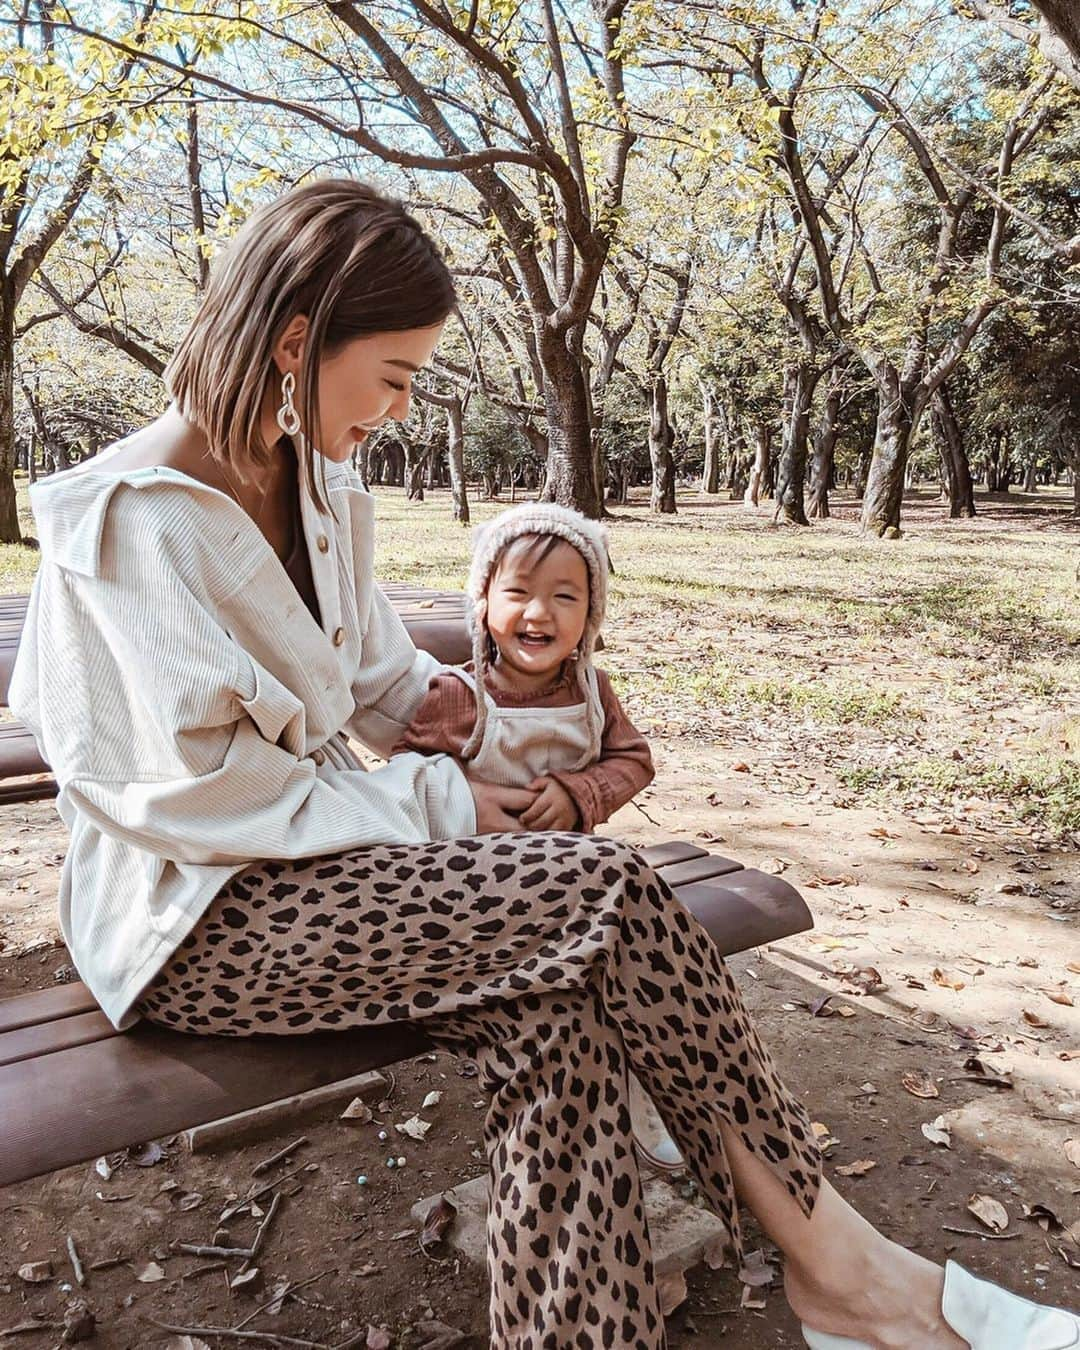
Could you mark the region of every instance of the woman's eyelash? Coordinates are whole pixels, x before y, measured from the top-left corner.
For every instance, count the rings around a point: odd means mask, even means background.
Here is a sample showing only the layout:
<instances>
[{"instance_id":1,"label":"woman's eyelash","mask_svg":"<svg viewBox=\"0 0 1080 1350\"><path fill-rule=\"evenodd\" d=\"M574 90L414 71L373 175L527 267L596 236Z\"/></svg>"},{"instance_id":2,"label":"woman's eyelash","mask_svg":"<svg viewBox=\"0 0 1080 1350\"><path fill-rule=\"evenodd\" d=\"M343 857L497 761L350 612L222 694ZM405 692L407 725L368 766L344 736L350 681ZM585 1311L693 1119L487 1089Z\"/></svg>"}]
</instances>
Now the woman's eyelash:
<instances>
[{"instance_id":1,"label":"woman's eyelash","mask_svg":"<svg viewBox=\"0 0 1080 1350\"><path fill-rule=\"evenodd\" d=\"M399 392L403 392L405 388L404 384L387 379L385 382L393 389Z\"/></svg>"}]
</instances>

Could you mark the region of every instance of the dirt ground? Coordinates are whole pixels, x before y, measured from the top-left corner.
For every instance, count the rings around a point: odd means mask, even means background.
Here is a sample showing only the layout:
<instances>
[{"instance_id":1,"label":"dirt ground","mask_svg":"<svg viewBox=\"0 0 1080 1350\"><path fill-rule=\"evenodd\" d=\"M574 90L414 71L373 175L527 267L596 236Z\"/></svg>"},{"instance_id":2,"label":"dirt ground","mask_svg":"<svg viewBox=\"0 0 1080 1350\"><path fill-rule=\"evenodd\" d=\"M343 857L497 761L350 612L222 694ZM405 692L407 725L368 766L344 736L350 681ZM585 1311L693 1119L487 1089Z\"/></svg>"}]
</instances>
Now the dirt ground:
<instances>
[{"instance_id":1,"label":"dirt ground","mask_svg":"<svg viewBox=\"0 0 1080 1350\"><path fill-rule=\"evenodd\" d=\"M603 662L620 678L629 712L650 735L658 779L636 804L623 809L608 831L639 845L671 837L688 839L783 876L805 895L817 922L813 931L733 962L749 1004L790 1085L806 1100L828 1143L834 1184L890 1236L940 1260L953 1255L977 1271L1045 1301L1080 1305L1080 835L1024 813L1015 775L996 799L949 769L996 755L1009 767L1032 745L1063 758L1076 755L1075 647L1066 621L1076 527L1058 509L981 501L977 522L944 523L939 507L915 503L905 554L863 548L845 505L808 535L775 533L735 504L682 507L678 527L641 515L618 524L616 619ZM440 1055L400 1064L367 1125L340 1121L335 1111L241 1148L191 1156L180 1140L165 1141L161 1155L112 1159L106 1180L90 1163L0 1191L0 1344L35 1350L60 1344L65 1307L80 1292L95 1314L101 1348L155 1347L156 1350L260 1344L338 1346L345 1342L388 1350L487 1345L485 1274L441 1248L425 1253L412 1204L479 1174L482 1106L468 1063ZM0 998L71 976L54 905L65 838L51 803L0 808ZM742 1306L744 1287L733 1268L694 1270L686 1298L669 1319L670 1345L688 1350L723 1345L734 1350L803 1344L779 1288L750 1291L762 1307ZM261 1290L231 1293L220 1261L176 1252L176 1241L211 1244L223 1211L264 1179L251 1170L302 1133L308 1140L267 1176L284 1196L259 1259ZM396 564L431 584L457 584L463 538L440 522L437 503L422 507L424 528L385 530L415 509L391 497L381 503L385 538L393 538ZM937 787L897 774L898 786L877 794L857 787L863 767L933 756ZM404 1140L392 1128L421 1110L428 1092L443 1094L423 1115L432 1128L423 1143ZM248 1210L226 1224L230 1242L251 1240L260 1217ZM71 1236L86 1268L86 1288L74 1289L66 1239ZM18 1276L24 1263L51 1262L51 1275L33 1285ZM718 651L736 667L735 678L715 669ZM404 1169L386 1167L390 1153L406 1158ZM750 1248L769 1246L750 1229Z\"/></svg>"},{"instance_id":2,"label":"dirt ground","mask_svg":"<svg viewBox=\"0 0 1080 1350\"><path fill-rule=\"evenodd\" d=\"M610 831L641 845L676 833L784 875L806 895L817 918L814 932L734 961L746 997L790 1082L834 1140L827 1155L834 1168L873 1162L861 1175L833 1175L839 1187L891 1236L940 1259L950 1255L1035 1297L1080 1303L1080 1243L1053 1220L1080 1235L1080 1170L1066 1155L1066 1140L1080 1138L1080 1013L1065 1000L1080 999L1079 870L1076 856L1023 831L1005 834L834 804L826 783L814 803L796 805L741 768L734 755L658 742L658 785L613 821ZM236 1326L287 1282L298 1291L245 1328L330 1346L367 1327L388 1330L392 1346L440 1345L422 1327L436 1322L464 1333L463 1345L485 1345L485 1274L443 1252L424 1255L410 1210L416 1200L479 1174L481 1103L467 1063L439 1055L400 1065L387 1101L370 1124L352 1126L331 1116L242 1148L192 1156L175 1140L150 1168L123 1161L107 1182L88 1164L9 1188L0 1198L0 1330L31 1322L57 1323L74 1294L65 1238L72 1235L85 1266L120 1259L109 1268L88 1271L86 1288L101 1347L194 1345L154 1323L183 1327L212 1347L244 1343L204 1329ZM47 804L5 808L2 862L12 903L4 917L0 995L48 985L67 962L56 942L53 908L62 835ZM172 1242L210 1243L229 1197L249 1193L252 1167L303 1132L309 1140L279 1171L314 1163L283 1186L303 1185L280 1209L261 1258L262 1291L253 1295L230 1293L218 1262L174 1253ZM802 1342L778 1287L767 1293L764 1310L740 1309L741 1285L732 1269L691 1274L688 1297L668 1321L672 1346L795 1347ZM425 1142L401 1141L391 1127L414 1114L432 1089L443 1092ZM993 1235L966 1206L978 1194L1005 1205L1009 1227ZM10 1337L28 1350L60 1343L55 1325ZM31 1261L51 1261L54 1275L40 1286L24 1283L15 1269ZM944 1112L952 1128L952 1148L933 1144L920 1129ZM389 1171L379 1128L388 1127L407 1166ZM228 1224L230 1241L249 1241L257 1220L246 1213ZM1023 1215L1034 1208L1048 1229Z\"/></svg>"}]
</instances>

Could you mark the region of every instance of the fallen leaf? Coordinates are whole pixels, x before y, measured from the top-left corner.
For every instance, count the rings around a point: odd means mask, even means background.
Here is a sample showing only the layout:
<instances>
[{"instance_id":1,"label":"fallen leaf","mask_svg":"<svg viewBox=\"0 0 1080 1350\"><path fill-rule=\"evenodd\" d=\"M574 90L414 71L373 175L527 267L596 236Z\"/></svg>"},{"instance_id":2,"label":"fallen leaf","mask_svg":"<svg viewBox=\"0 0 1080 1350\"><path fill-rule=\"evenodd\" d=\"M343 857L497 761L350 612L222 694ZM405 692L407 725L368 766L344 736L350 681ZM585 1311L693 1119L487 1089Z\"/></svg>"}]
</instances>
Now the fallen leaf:
<instances>
[{"instance_id":1,"label":"fallen leaf","mask_svg":"<svg viewBox=\"0 0 1080 1350\"><path fill-rule=\"evenodd\" d=\"M201 1193L192 1191L181 1195L177 1202L177 1207L182 1211L192 1211L203 1203L204 1197Z\"/></svg>"},{"instance_id":2,"label":"fallen leaf","mask_svg":"<svg viewBox=\"0 0 1080 1350\"><path fill-rule=\"evenodd\" d=\"M390 1240L396 1242L401 1241L414 1235L417 1230L413 1228L402 1230L393 1235Z\"/></svg>"},{"instance_id":3,"label":"fallen leaf","mask_svg":"<svg viewBox=\"0 0 1080 1350\"><path fill-rule=\"evenodd\" d=\"M759 870L772 875L780 875L787 870L788 864L787 860L777 857L767 857L759 863Z\"/></svg>"},{"instance_id":4,"label":"fallen leaf","mask_svg":"<svg viewBox=\"0 0 1080 1350\"><path fill-rule=\"evenodd\" d=\"M866 1159L855 1161L849 1164L836 1166L833 1170L838 1174L845 1177L854 1176L863 1176L878 1166L875 1160Z\"/></svg>"},{"instance_id":5,"label":"fallen leaf","mask_svg":"<svg viewBox=\"0 0 1080 1350\"><path fill-rule=\"evenodd\" d=\"M748 1254L738 1272L738 1278L743 1284L756 1288L770 1285L776 1277L776 1267L769 1263L762 1249L756 1249Z\"/></svg>"},{"instance_id":6,"label":"fallen leaf","mask_svg":"<svg viewBox=\"0 0 1080 1350\"><path fill-rule=\"evenodd\" d=\"M843 939L827 935L823 935L811 934L808 939L813 944L821 947L827 950L833 950L848 949L848 945Z\"/></svg>"},{"instance_id":7,"label":"fallen leaf","mask_svg":"<svg viewBox=\"0 0 1080 1350\"><path fill-rule=\"evenodd\" d=\"M377 1328L368 1323L365 1345L366 1350L390 1350L392 1343L390 1334L385 1328Z\"/></svg>"},{"instance_id":8,"label":"fallen leaf","mask_svg":"<svg viewBox=\"0 0 1080 1350\"><path fill-rule=\"evenodd\" d=\"M976 1193L969 1198L967 1210L989 1229L995 1232L1004 1232L1009 1226L1009 1213L1003 1204L989 1195Z\"/></svg>"},{"instance_id":9,"label":"fallen leaf","mask_svg":"<svg viewBox=\"0 0 1080 1350\"><path fill-rule=\"evenodd\" d=\"M815 875L806 884L812 887L827 887L854 886L858 884L857 878L847 874L838 875Z\"/></svg>"},{"instance_id":10,"label":"fallen leaf","mask_svg":"<svg viewBox=\"0 0 1080 1350\"><path fill-rule=\"evenodd\" d=\"M811 1128L822 1152L826 1153L833 1147L839 1143L838 1139L832 1135L828 1126L821 1122L811 1122Z\"/></svg>"},{"instance_id":11,"label":"fallen leaf","mask_svg":"<svg viewBox=\"0 0 1080 1350\"><path fill-rule=\"evenodd\" d=\"M428 1211L420 1238L420 1246L425 1251L441 1242L457 1216L458 1210L444 1194Z\"/></svg>"},{"instance_id":12,"label":"fallen leaf","mask_svg":"<svg viewBox=\"0 0 1080 1350\"><path fill-rule=\"evenodd\" d=\"M95 1172L105 1181L109 1181L113 1173L113 1169L105 1156L97 1158L94 1164Z\"/></svg>"},{"instance_id":13,"label":"fallen leaf","mask_svg":"<svg viewBox=\"0 0 1080 1350\"><path fill-rule=\"evenodd\" d=\"M732 765L732 771L738 773L746 773L750 772L750 766L746 763L741 761Z\"/></svg>"},{"instance_id":14,"label":"fallen leaf","mask_svg":"<svg viewBox=\"0 0 1080 1350\"><path fill-rule=\"evenodd\" d=\"M1068 1161L1080 1169L1080 1139L1067 1139L1064 1144L1063 1150Z\"/></svg>"},{"instance_id":15,"label":"fallen leaf","mask_svg":"<svg viewBox=\"0 0 1080 1350\"><path fill-rule=\"evenodd\" d=\"M165 1155L163 1148L155 1140L141 1145L133 1145L127 1151L128 1158L136 1165L142 1167L150 1167L158 1164L164 1159Z\"/></svg>"},{"instance_id":16,"label":"fallen leaf","mask_svg":"<svg viewBox=\"0 0 1080 1350\"><path fill-rule=\"evenodd\" d=\"M1021 1219L1034 1222L1045 1232L1060 1232L1064 1226L1059 1218L1049 1207L1039 1203L1030 1206L1025 1203L1022 1207Z\"/></svg>"},{"instance_id":17,"label":"fallen leaf","mask_svg":"<svg viewBox=\"0 0 1080 1350\"><path fill-rule=\"evenodd\" d=\"M1075 1006L1072 998L1064 989L1056 989L1054 990L1045 991L1047 998L1052 1002L1059 1005L1069 1007Z\"/></svg>"},{"instance_id":18,"label":"fallen leaf","mask_svg":"<svg viewBox=\"0 0 1080 1350\"><path fill-rule=\"evenodd\" d=\"M848 1005L839 1005L836 1010L837 1014L844 1018L851 1018L856 1016L856 1010Z\"/></svg>"},{"instance_id":19,"label":"fallen leaf","mask_svg":"<svg viewBox=\"0 0 1080 1350\"><path fill-rule=\"evenodd\" d=\"M395 1129L400 1133L418 1141L423 1141L432 1127L432 1123L423 1121L418 1115L415 1115L402 1124L395 1124Z\"/></svg>"},{"instance_id":20,"label":"fallen leaf","mask_svg":"<svg viewBox=\"0 0 1080 1350\"><path fill-rule=\"evenodd\" d=\"M1074 961L1067 962L1066 968L1070 973L1080 974L1080 962Z\"/></svg>"},{"instance_id":21,"label":"fallen leaf","mask_svg":"<svg viewBox=\"0 0 1080 1350\"><path fill-rule=\"evenodd\" d=\"M142 1283L158 1282L165 1279L165 1271L156 1261L151 1261L133 1267L136 1280Z\"/></svg>"},{"instance_id":22,"label":"fallen leaf","mask_svg":"<svg viewBox=\"0 0 1080 1350\"><path fill-rule=\"evenodd\" d=\"M879 1090L876 1085L868 1081L859 1086L858 1091L860 1095L875 1095Z\"/></svg>"},{"instance_id":23,"label":"fallen leaf","mask_svg":"<svg viewBox=\"0 0 1080 1350\"><path fill-rule=\"evenodd\" d=\"M897 833L892 832L883 826L875 827L868 831L869 837L884 839L897 839L902 836Z\"/></svg>"},{"instance_id":24,"label":"fallen leaf","mask_svg":"<svg viewBox=\"0 0 1080 1350\"><path fill-rule=\"evenodd\" d=\"M162 1350L211 1350L206 1342L198 1338L185 1335L172 1337L164 1343Z\"/></svg>"},{"instance_id":25,"label":"fallen leaf","mask_svg":"<svg viewBox=\"0 0 1080 1350\"><path fill-rule=\"evenodd\" d=\"M82 1298L75 1298L68 1303L64 1312L62 1342L66 1344L73 1344L93 1338L96 1331L96 1318L87 1301Z\"/></svg>"},{"instance_id":26,"label":"fallen leaf","mask_svg":"<svg viewBox=\"0 0 1080 1350\"><path fill-rule=\"evenodd\" d=\"M921 1124L921 1131L924 1137L930 1142L951 1149L951 1133L943 1115L939 1115L933 1122Z\"/></svg>"},{"instance_id":27,"label":"fallen leaf","mask_svg":"<svg viewBox=\"0 0 1080 1350\"><path fill-rule=\"evenodd\" d=\"M371 1109L359 1095L352 1100L341 1114L339 1119L353 1121L363 1124L371 1122L374 1117Z\"/></svg>"},{"instance_id":28,"label":"fallen leaf","mask_svg":"<svg viewBox=\"0 0 1080 1350\"><path fill-rule=\"evenodd\" d=\"M1029 956L1024 956L1016 958L1016 964L1021 967L1030 968L1038 968L1039 963L1036 958Z\"/></svg>"},{"instance_id":29,"label":"fallen leaf","mask_svg":"<svg viewBox=\"0 0 1080 1350\"><path fill-rule=\"evenodd\" d=\"M869 994L876 992L881 989L885 988L885 984L877 968L869 967L857 968L854 972L843 977L846 983L853 985L864 993Z\"/></svg>"},{"instance_id":30,"label":"fallen leaf","mask_svg":"<svg viewBox=\"0 0 1080 1350\"><path fill-rule=\"evenodd\" d=\"M425 1319L416 1324L416 1329L422 1338L416 1350L454 1350L468 1341L468 1336L460 1330L449 1326L441 1321Z\"/></svg>"},{"instance_id":31,"label":"fallen leaf","mask_svg":"<svg viewBox=\"0 0 1080 1350\"><path fill-rule=\"evenodd\" d=\"M965 982L948 973L940 968L935 967L932 972L932 978L934 983L938 986L951 989L955 991L959 991L965 988Z\"/></svg>"},{"instance_id":32,"label":"fallen leaf","mask_svg":"<svg viewBox=\"0 0 1080 1350\"><path fill-rule=\"evenodd\" d=\"M703 1260L709 1270L718 1270L727 1266L727 1253L728 1241L725 1236L711 1238L706 1244L702 1253Z\"/></svg>"},{"instance_id":33,"label":"fallen leaf","mask_svg":"<svg viewBox=\"0 0 1080 1350\"><path fill-rule=\"evenodd\" d=\"M667 1317L687 1299L687 1287L684 1273L680 1270L675 1270L660 1276L656 1281L656 1285L662 1316Z\"/></svg>"},{"instance_id":34,"label":"fallen leaf","mask_svg":"<svg viewBox=\"0 0 1080 1350\"><path fill-rule=\"evenodd\" d=\"M233 1275L229 1282L230 1291L249 1295L259 1292L263 1289L265 1281L264 1275L260 1267L253 1267Z\"/></svg>"},{"instance_id":35,"label":"fallen leaf","mask_svg":"<svg viewBox=\"0 0 1080 1350\"><path fill-rule=\"evenodd\" d=\"M901 1077L901 1084L906 1091L917 1098L932 1099L940 1096L939 1089L931 1076L927 1074L920 1074L913 1072L908 1072Z\"/></svg>"},{"instance_id":36,"label":"fallen leaf","mask_svg":"<svg viewBox=\"0 0 1080 1350\"><path fill-rule=\"evenodd\" d=\"M25 1282L36 1284L46 1282L52 1278L53 1272L52 1263L48 1261L29 1262L19 1267L17 1273L19 1278Z\"/></svg>"},{"instance_id":37,"label":"fallen leaf","mask_svg":"<svg viewBox=\"0 0 1080 1350\"><path fill-rule=\"evenodd\" d=\"M429 1109L439 1104L442 1098L442 1092L438 1090L433 1090L426 1095L422 1103L421 1109Z\"/></svg>"},{"instance_id":38,"label":"fallen leaf","mask_svg":"<svg viewBox=\"0 0 1080 1350\"><path fill-rule=\"evenodd\" d=\"M1051 1025L1038 1014L1025 1009L1022 1013L1023 1021L1034 1028L1047 1028Z\"/></svg>"}]
</instances>

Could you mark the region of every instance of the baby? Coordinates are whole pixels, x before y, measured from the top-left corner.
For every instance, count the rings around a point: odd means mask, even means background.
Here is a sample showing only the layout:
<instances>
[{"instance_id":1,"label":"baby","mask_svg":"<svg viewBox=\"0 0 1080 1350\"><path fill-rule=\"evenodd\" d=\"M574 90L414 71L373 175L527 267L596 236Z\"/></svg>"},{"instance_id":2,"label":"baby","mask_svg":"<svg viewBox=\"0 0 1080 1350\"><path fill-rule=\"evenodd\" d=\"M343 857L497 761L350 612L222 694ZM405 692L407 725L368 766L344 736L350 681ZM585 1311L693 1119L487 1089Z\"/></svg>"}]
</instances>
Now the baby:
<instances>
[{"instance_id":1,"label":"baby","mask_svg":"<svg viewBox=\"0 0 1080 1350\"><path fill-rule=\"evenodd\" d=\"M606 674L594 666L593 654L606 609L609 565L606 530L576 512L549 503L526 503L506 511L477 531L468 588L473 604L473 661L464 668L448 668L432 679L427 696L394 752L449 753L460 759L469 777L507 787L523 788L535 795L518 817L522 830L591 832L653 780L654 769L648 744L627 718ZM631 1075L631 1110L638 1148L647 1161L668 1169L681 1165L681 1158L640 1085Z\"/></svg>"}]
</instances>

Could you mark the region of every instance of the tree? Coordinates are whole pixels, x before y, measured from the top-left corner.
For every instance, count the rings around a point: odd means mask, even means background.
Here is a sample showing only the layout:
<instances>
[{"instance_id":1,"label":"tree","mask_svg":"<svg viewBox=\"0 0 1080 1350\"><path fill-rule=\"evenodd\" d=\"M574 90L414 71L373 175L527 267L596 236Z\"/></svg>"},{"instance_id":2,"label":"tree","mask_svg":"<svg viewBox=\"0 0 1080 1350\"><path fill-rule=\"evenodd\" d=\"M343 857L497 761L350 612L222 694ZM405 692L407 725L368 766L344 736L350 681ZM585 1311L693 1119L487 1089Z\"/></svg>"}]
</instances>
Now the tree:
<instances>
[{"instance_id":1,"label":"tree","mask_svg":"<svg viewBox=\"0 0 1080 1350\"><path fill-rule=\"evenodd\" d=\"M9 132L0 161L0 543L21 541L15 498L15 339L18 310L28 287L81 208L111 142L118 132L150 114L136 105L139 81L133 56L117 57L90 38L73 44L61 38L50 10L42 6L33 20L27 4L5 22L11 38L0 57L0 94L5 98ZM137 13L136 32L144 32L157 0L148 0Z\"/></svg>"}]
</instances>

